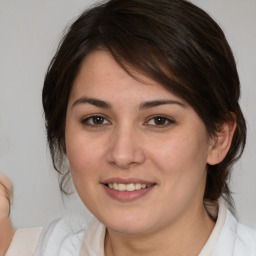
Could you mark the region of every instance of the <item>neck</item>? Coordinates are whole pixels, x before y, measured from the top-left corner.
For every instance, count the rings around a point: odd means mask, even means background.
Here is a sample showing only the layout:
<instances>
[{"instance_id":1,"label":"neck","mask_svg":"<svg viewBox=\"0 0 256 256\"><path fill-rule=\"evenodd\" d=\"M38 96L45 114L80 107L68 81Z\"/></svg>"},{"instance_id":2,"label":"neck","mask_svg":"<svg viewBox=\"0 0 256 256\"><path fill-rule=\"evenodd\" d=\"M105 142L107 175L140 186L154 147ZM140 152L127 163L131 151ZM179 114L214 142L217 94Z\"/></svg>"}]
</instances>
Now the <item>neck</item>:
<instances>
[{"instance_id":1,"label":"neck","mask_svg":"<svg viewBox=\"0 0 256 256\"><path fill-rule=\"evenodd\" d=\"M174 255L198 255L209 237L215 224L213 220L210 218L203 205L196 210L188 213L177 220L172 224L157 230L144 234L137 235L131 234L121 234L109 229L107 230L105 240L105 255L110 256L123 255L121 256L136 255L136 256L143 255L151 256L152 255L161 255L165 256Z\"/></svg>"}]
</instances>

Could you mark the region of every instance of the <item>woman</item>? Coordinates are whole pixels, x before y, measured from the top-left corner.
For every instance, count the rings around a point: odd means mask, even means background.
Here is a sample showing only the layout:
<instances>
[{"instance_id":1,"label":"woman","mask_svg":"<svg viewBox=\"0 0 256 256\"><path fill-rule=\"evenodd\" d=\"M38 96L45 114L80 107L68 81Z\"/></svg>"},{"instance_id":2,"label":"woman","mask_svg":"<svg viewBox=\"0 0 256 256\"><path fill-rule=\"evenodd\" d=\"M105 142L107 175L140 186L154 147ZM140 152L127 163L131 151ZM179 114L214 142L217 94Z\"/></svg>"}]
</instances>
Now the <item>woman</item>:
<instances>
[{"instance_id":1,"label":"woman","mask_svg":"<svg viewBox=\"0 0 256 256\"><path fill-rule=\"evenodd\" d=\"M62 220L55 222L41 235L34 255L224 255L254 255L256 251L256 232L239 224L220 199L224 198L229 209L234 209L228 183L231 167L242 153L246 138L246 124L238 102L240 93L239 80L233 55L221 29L206 13L187 1L175 0L112 0L84 12L74 23L64 38L47 71L43 91L43 103L49 145L55 169L62 175L61 191L68 193L66 186L71 175L76 189L82 201L96 218L87 230L82 224L79 230L72 230L72 223ZM9 251L17 246L12 242Z\"/></svg>"}]
</instances>

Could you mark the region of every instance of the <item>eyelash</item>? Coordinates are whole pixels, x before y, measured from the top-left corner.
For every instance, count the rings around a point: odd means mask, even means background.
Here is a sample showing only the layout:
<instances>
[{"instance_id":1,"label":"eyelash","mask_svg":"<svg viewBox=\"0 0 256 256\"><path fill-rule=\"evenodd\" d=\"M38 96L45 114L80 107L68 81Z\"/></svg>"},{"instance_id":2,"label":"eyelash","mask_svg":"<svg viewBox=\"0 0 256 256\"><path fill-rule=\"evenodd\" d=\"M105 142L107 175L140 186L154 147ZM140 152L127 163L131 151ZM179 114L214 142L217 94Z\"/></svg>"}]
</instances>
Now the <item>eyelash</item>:
<instances>
[{"instance_id":1,"label":"eyelash","mask_svg":"<svg viewBox=\"0 0 256 256\"><path fill-rule=\"evenodd\" d=\"M170 125L175 123L176 122L172 119L162 115L155 115L157 116L153 116L148 119L149 120L145 122L146 125L151 126L158 128L164 128L170 126ZM149 122L153 120L155 123L157 119L160 119L160 121L164 121L164 124L149 124Z\"/></svg>"},{"instance_id":2,"label":"eyelash","mask_svg":"<svg viewBox=\"0 0 256 256\"><path fill-rule=\"evenodd\" d=\"M103 126L111 124L107 119L107 118L101 115L94 115L90 116L86 118L81 121L83 125L95 128L99 128ZM101 118L99 119L103 120L103 123L98 124L92 123L89 122L92 121L92 122L96 121L97 118ZM106 123L104 124L105 121L109 122L106 125Z\"/></svg>"},{"instance_id":3,"label":"eyelash","mask_svg":"<svg viewBox=\"0 0 256 256\"><path fill-rule=\"evenodd\" d=\"M165 116L160 115L156 115L149 118L144 124L145 125L154 127L159 128L164 128L170 126L170 125L175 123L176 122L172 119ZM83 125L95 128L100 128L103 126L109 125L112 123L108 121L107 118L101 115L92 115L82 120L81 122ZM97 120L98 118L100 122L101 121L103 122L98 124L92 122ZM163 124L156 124L156 121L162 121L165 123ZM152 121L152 119L155 124L150 124L150 121ZM90 123L91 122L93 123Z\"/></svg>"}]
</instances>

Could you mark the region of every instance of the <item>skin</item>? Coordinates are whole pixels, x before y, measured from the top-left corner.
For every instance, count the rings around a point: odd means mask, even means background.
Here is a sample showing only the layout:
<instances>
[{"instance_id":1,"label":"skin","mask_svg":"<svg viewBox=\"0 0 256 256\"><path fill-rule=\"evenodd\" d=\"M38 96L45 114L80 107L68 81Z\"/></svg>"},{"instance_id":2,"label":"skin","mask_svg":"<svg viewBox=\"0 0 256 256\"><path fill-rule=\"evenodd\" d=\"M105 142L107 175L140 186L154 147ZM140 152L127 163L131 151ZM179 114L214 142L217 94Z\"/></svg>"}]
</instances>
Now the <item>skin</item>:
<instances>
[{"instance_id":1,"label":"skin","mask_svg":"<svg viewBox=\"0 0 256 256\"><path fill-rule=\"evenodd\" d=\"M229 147L235 125L226 125L229 136L220 135L220 140L209 136L204 124L192 107L183 100L172 94L156 82L145 76L134 71L133 72L140 80L136 80L127 74L106 51L95 51L86 57L73 85L68 103L66 121L66 154L70 163L73 180L79 195L86 206L107 228L105 243L105 255L171 255L194 255L198 255L208 238L214 226L214 222L208 215L203 205L203 198L206 180L206 163L215 164L223 159ZM127 179L134 178L153 183L153 187L144 195L130 201L121 201L111 197L106 191L104 181L115 178ZM158 104L144 103L158 101ZM88 97L98 101L88 101Z\"/></svg>"},{"instance_id":2,"label":"skin","mask_svg":"<svg viewBox=\"0 0 256 256\"><path fill-rule=\"evenodd\" d=\"M0 250L0 255L5 255L6 252L12 240L14 233L15 232L13 227L9 218L9 212L10 206L7 197L11 198L12 196L12 186L9 180L5 177L1 175L0 176L0 245L1 243Z\"/></svg>"}]
</instances>

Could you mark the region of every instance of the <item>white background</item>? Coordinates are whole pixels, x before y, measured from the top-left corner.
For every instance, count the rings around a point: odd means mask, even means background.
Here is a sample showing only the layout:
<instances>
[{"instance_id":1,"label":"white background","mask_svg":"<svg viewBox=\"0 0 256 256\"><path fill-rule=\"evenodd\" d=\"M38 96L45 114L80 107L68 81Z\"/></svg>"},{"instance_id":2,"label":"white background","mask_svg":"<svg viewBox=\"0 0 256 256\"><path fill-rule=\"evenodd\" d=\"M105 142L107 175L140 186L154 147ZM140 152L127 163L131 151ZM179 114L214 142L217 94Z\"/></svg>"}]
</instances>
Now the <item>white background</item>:
<instances>
[{"instance_id":1,"label":"white background","mask_svg":"<svg viewBox=\"0 0 256 256\"><path fill-rule=\"evenodd\" d=\"M41 93L44 76L48 65L66 26L72 22L86 7L96 1L80 0L0 0L0 173L7 175L12 181L14 185L14 201L11 216L16 227L24 227L40 225L44 224L55 218L64 214L77 211L82 212L84 208L75 196L63 200L59 191L57 176L52 167L46 143L41 102ZM226 34L235 55L241 80L242 92L241 105L248 123L248 138L246 150L240 162L235 166L231 183L237 208L238 218L243 223L256 227L256 171L255 167L256 149L256 66L256 0L194 0L192 2L202 7L220 24Z\"/></svg>"}]
</instances>

